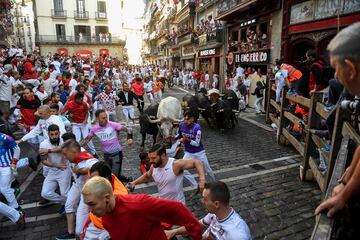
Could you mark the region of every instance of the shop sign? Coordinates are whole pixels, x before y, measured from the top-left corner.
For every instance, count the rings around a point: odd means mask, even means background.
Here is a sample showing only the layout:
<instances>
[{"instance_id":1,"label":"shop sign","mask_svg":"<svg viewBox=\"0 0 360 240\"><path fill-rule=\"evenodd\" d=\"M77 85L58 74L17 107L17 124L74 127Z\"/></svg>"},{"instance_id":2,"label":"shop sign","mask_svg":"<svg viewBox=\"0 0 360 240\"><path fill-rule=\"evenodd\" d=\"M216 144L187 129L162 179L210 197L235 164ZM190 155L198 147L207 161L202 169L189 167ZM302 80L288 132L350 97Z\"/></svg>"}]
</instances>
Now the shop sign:
<instances>
[{"instance_id":1,"label":"shop sign","mask_svg":"<svg viewBox=\"0 0 360 240\"><path fill-rule=\"evenodd\" d=\"M209 49L201 50L199 53L199 57L209 56L216 55L216 48L211 48L213 49Z\"/></svg>"},{"instance_id":2,"label":"shop sign","mask_svg":"<svg viewBox=\"0 0 360 240\"><path fill-rule=\"evenodd\" d=\"M236 53L235 56L235 63L269 63L270 57L270 51L268 50L264 51L259 51L243 53Z\"/></svg>"},{"instance_id":3,"label":"shop sign","mask_svg":"<svg viewBox=\"0 0 360 240\"><path fill-rule=\"evenodd\" d=\"M183 49L182 55L185 56L193 55L194 53L194 49L192 45L187 45L189 46L184 46Z\"/></svg>"},{"instance_id":4,"label":"shop sign","mask_svg":"<svg viewBox=\"0 0 360 240\"><path fill-rule=\"evenodd\" d=\"M109 55L109 50L107 49L101 49L99 50L100 54L101 55Z\"/></svg>"},{"instance_id":5,"label":"shop sign","mask_svg":"<svg viewBox=\"0 0 360 240\"><path fill-rule=\"evenodd\" d=\"M64 54L64 55L68 55L68 50L65 48L59 48L57 51L57 53L61 55Z\"/></svg>"},{"instance_id":6,"label":"shop sign","mask_svg":"<svg viewBox=\"0 0 360 240\"><path fill-rule=\"evenodd\" d=\"M82 57L88 57L92 58L93 57L93 53L91 51L87 50L79 50L74 54L77 55L78 55Z\"/></svg>"}]
</instances>

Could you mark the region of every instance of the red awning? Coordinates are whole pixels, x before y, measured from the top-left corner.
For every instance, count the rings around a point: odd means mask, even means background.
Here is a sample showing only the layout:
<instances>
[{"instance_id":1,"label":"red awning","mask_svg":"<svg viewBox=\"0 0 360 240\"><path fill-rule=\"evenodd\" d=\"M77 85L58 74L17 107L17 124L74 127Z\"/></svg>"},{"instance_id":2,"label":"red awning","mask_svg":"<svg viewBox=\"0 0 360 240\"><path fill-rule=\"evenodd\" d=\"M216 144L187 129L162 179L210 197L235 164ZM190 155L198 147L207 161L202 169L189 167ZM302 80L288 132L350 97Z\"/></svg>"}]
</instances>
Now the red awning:
<instances>
[{"instance_id":1,"label":"red awning","mask_svg":"<svg viewBox=\"0 0 360 240\"><path fill-rule=\"evenodd\" d=\"M93 57L93 53L91 51L87 50L79 50L74 54L79 55L82 57L88 57L92 58Z\"/></svg>"},{"instance_id":2,"label":"red awning","mask_svg":"<svg viewBox=\"0 0 360 240\"><path fill-rule=\"evenodd\" d=\"M68 50L65 48L59 48L58 50L57 48L57 53L61 55L61 54L68 55Z\"/></svg>"},{"instance_id":3,"label":"red awning","mask_svg":"<svg viewBox=\"0 0 360 240\"><path fill-rule=\"evenodd\" d=\"M100 55L104 55L105 53L105 55L109 55L109 50L107 49L100 49L99 51Z\"/></svg>"}]
</instances>

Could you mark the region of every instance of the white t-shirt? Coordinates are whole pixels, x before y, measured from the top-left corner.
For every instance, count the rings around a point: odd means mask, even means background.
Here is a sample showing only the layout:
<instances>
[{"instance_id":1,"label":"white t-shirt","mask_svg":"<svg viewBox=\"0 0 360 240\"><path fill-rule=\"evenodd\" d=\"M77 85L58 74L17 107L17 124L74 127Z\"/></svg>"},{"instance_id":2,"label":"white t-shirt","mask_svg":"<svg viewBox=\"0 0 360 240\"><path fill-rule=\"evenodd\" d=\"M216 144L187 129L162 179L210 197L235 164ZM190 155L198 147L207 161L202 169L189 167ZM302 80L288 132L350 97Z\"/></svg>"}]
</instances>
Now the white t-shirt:
<instances>
[{"instance_id":1,"label":"white t-shirt","mask_svg":"<svg viewBox=\"0 0 360 240\"><path fill-rule=\"evenodd\" d=\"M60 72L60 68L61 64L59 61L54 61L50 64L53 64L58 72Z\"/></svg>"},{"instance_id":2,"label":"white t-shirt","mask_svg":"<svg viewBox=\"0 0 360 240\"><path fill-rule=\"evenodd\" d=\"M74 93L76 91L76 87L78 84L78 83L75 79L71 79L69 83L70 91L70 95Z\"/></svg>"},{"instance_id":3,"label":"white t-shirt","mask_svg":"<svg viewBox=\"0 0 360 240\"><path fill-rule=\"evenodd\" d=\"M6 101L10 102L11 101L12 93L12 86L10 78L3 74L1 75L0 76L0 100L2 101Z\"/></svg>"},{"instance_id":4,"label":"white t-shirt","mask_svg":"<svg viewBox=\"0 0 360 240\"><path fill-rule=\"evenodd\" d=\"M239 66L236 70L236 75L239 76L243 76L244 72L244 68L243 68Z\"/></svg>"},{"instance_id":5,"label":"white t-shirt","mask_svg":"<svg viewBox=\"0 0 360 240\"><path fill-rule=\"evenodd\" d=\"M58 152L56 153L48 153L47 158L48 161L55 164L64 164L69 165L69 164L68 160L66 160L62 152ZM60 137L60 142L58 146L51 144L49 139L46 139L40 143L40 149L54 149L61 148L62 143L63 143L61 138ZM51 173L54 174L64 170L59 169L55 167L49 167L49 171L53 172ZM64 171L70 171L70 168L69 168Z\"/></svg>"},{"instance_id":6,"label":"white t-shirt","mask_svg":"<svg viewBox=\"0 0 360 240\"><path fill-rule=\"evenodd\" d=\"M203 237L207 237L211 236L215 240L252 240L251 236L250 231L246 223L233 208L231 212L227 217L221 221L217 219L216 215L210 213L200 220L203 225L207 227L207 228L203 234Z\"/></svg>"},{"instance_id":7,"label":"white t-shirt","mask_svg":"<svg viewBox=\"0 0 360 240\"><path fill-rule=\"evenodd\" d=\"M147 93L151 92L153 89L152 87L153 83L152 81L148 81L150 82L145 83L147 82L144 82L144 91Z\"/></svg>"},{"instance_id":8,"label":"white t-shirt","mask_svg":"<svg viewBox=\"0 0 360 240\"><path fill-rule=\"evenodd\" d=\"M92 159L84 160L77 164L80 169L86 168L90 169L92 166L94 164L99 161L97 160L99 159L93 158ZM89 177L86 173L86 175L81 175L76 178L75 177L75 181L77 185L82 187L85 183Z\"/></svg>"}]
</instances>

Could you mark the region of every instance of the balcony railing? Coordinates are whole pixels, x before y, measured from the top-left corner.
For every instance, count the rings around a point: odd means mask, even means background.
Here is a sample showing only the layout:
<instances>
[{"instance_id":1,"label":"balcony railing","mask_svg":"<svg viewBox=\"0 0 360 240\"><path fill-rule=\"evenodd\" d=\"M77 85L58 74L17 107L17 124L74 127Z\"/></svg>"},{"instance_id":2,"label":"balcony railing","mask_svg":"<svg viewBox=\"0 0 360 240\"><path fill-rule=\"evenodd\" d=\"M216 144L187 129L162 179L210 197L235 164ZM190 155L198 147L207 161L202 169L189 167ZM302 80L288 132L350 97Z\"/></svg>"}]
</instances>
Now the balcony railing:
<instances>
[{"instance_id":1,"label":"balcony railing","mask_svg":"<svg viewBox=\"0 0 360 240\"><path fill-rule=\"evenodd\" d=\"M218 10L218 15L221 15L229 11L237 6L246 2L251 1L249 0L221 0L219 1Z\"/></svg>"},{"instance_id":2,"label":"balcony railing","mask_svg":"<svg viewBox=\"0 0 360 240\"><path fill-rule=\"evenodd\" d=\"M21 21L17 22L15 24L16 27L23 27L23 22Z\"/></svg>"},{"instance_id":3,"label":"balcony railing","mask_svg":"<svg viewBox=\"0 0 360 240\"><path fill-rule=\"evenodd\" d=\"M52 18L66 18L67 16L67 11L65 10L57 9L53 9L52 8L51 13Z\"/></svg>"},{"instance_id":4,"label":"balcony railing","mask_svg":"<svg viewBox=\"0 0 360 240\"><path fill-rule=\"evenodd\" d=\"M89 12L87 11L74 11L74 18L77 19L84 20L89 19Z\"/></svg>"},{"instance_id":5,"label":"balcony railing","mask_svg":"<svg viewBox=\"0 0 360 240\"><path fill-rule=\"evenodd\" d=\"M75 43L82 44L80 43L93 44L100 44L98 43L105 44L118 44L125 45L126 41L123 38L115 36L110 36L106 38L102 38L93 36L75 36L55 35L40 35L36 37L37 41L43 43Z\"/></svg>"},{"instance_id":6,"label":"balcony railing","mask_svg":"<svg viewBox=\"0 0 360 240\"><path fill-rule=\"evenodd\" d=\"M188 32L186 32L182 34L177 38L178 44L179 44L187 40L191 39L191 35L189 30Z\"/></svg>"},{"instance_id":7,"label":"balcony railing","mask_svg":"<svg viewBox=\"0 0 360 240\"><path fill-rule=\"evenodd\" d=\"M105 12L95 12L95 16L97 20L107 20L108 18L107 17L107 13Z\"/></svg>"}]
</instances>

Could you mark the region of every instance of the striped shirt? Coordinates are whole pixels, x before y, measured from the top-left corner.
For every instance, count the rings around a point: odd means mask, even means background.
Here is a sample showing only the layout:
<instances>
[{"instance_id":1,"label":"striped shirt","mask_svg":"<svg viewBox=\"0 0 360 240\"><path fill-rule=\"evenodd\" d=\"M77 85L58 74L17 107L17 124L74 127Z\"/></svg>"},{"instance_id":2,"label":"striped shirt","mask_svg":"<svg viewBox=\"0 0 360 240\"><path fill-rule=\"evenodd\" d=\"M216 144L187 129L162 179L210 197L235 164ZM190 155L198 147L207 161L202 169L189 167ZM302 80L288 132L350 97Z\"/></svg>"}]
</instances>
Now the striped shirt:
<instances>
[{"instance_id":1,"label":"striped shirt","mask_svg":"<svg viewBox=\"0 0 360 240\"><path fill-rule=\"evenodd\" d=\"M10 136L0 133L0 167L9 167L13 158L19 159L20 153L20 149L17 144Z\"/></svg>"}]
</instances>

